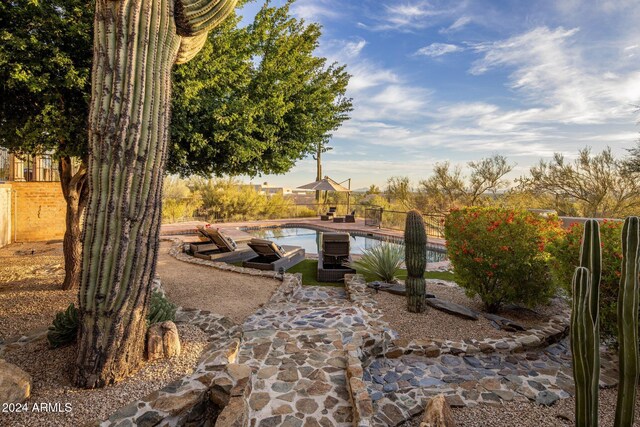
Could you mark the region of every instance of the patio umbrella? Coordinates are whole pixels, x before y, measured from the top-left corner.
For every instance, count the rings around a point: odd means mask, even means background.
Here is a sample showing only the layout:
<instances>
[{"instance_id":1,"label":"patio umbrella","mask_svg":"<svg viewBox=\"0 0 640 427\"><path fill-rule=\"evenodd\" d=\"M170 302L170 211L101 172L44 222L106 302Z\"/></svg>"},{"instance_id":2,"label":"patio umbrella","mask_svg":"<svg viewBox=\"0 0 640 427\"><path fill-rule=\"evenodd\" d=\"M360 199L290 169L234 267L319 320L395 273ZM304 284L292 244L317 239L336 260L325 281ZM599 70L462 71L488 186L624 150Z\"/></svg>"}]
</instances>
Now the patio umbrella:
<instances>
[{"instance_id":1,"label":"patio umbrella","mask_svg":"<svg viewBox=\"0 0 640 427\"><path fill-rule=\"evenodd\" d=\"M318 191L324 191L345 192L350 193L350 189L343 186L339 183L335 181L327 176L323 179L307 184L298 187L296 188ZM350 208L350 198L348 193L347 198L347 212ZM348 178L350 188L350 178L349 180Z\"/></svg>"}]
</instances>

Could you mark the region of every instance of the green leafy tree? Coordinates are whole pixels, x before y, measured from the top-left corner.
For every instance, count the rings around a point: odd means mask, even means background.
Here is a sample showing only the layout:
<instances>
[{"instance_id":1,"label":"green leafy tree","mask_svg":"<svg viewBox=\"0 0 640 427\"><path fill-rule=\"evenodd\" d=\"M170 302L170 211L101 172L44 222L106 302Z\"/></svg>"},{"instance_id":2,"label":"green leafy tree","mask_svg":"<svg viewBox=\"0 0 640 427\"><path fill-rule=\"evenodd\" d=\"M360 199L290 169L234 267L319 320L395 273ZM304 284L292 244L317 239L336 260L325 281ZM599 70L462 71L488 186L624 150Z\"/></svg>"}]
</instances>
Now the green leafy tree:
<instances>
[{"instance_id":1,"label":"green leafy tree","mask_svg":"<svg viewBox=\"0 0 640 427\"><path fill-rule=\"evenodd\" d=\"M0 3L0 109L0 145L19 155L33 155L54 152L58 160L62 192L67 203L66 230L64 237L65 277L62 288L68 289L79 283L81 250L80 238L81 234L80 222L88 197L86 160L87 156L87 125L92 47L92 34L93 8L88 6L86 1L76 0L14 0ZM73 168L73 158L82 158L79 168Z\"/></svg>"},{"instance_id":2,"label":"green leafy tree","mask_svg":"<svg viewBox=\"0 0 640 427\"><path fill-rule=\"evenodd\" d=\"M186 176L190 175L215 176L244 174L253 176L263 173L285 173L299 160L309 155L325 152L332 132L347 118L352 107L350 99L344 98L349 78L344 66L326 63L326 59L312 55L321 36L320 26L292 18L289 14L290 1L281 7L263 7L251 24L243 28L236 26L238 18L231 19L212 32L198 57L186 65L177 67L174 73L173 119L171 133L173 146L168 165L170 171Z\"/></svg>"},{"instance_id":3,"label":"green leafy tree","mask_svg":"<svg viewBox=\"0 0 640 427\"><path fill-rule=\"evenodd\" d=\"M172 173L204 175L282 173L320 146L325 147L333 130L346 120L352 102L344 96L349 77L341 66L326 64L324 59L312 55L321 31L316 24L307 25L288 16L288 3L281 8L265 6L250 26L237 28L238 17L232 17L206 37L200 36L196 42L202 53L185 66L176 66L173 71L172 125L167 170ZM88 200L87 169L88 155L87 134L92 56L92 36L94 8L79 0L17 0L0 3L0 113L0 144L15 153L32 155L53 151L59 160L62 190L67 203L67 227L64 240L65 272L64 288L76 287L80 281L81 237L80 219ZM79 159L79 168L72 167L74 157Z\"/></svg>"}]
</instances>

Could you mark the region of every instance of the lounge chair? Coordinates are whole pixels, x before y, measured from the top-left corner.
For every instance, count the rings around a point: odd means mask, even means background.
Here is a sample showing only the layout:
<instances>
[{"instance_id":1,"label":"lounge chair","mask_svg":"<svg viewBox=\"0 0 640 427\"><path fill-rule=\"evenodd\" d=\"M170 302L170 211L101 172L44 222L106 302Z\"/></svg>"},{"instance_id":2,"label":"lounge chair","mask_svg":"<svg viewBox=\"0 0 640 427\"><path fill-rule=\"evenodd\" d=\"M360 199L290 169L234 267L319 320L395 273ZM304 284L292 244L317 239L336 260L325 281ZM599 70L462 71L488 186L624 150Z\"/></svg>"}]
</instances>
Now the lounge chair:
<instances>
[{"instance_id":1,"label":"lounge chair","mask_svg":"<svg viewBox=\"0 0 640 427\"><path fill-rule=\"evenodd\" d=\"M338 282L344 279L345 274L354 274L357 272L352 268L348 267L344 264L350 261L350 235L347 233L331 233L327 232L322 234L322 248L318 256L318 262L317 279L321 282Z\"/></svg>"},{"instance_id":2,"label":"lounge chair","mask_svg":"<svg viewBox=\"0 0 640 427\"><path fill-rule=\"evenodd\" d=\"M248 246L240 246L230 237L225 235L222 230L209 227L197 226L198 231L205 241L200 243L190 243L189 253L196 257L204 259L226 262L237 262L245 260L252 256L252 253Z\"/></svg>"},{"instance_id":3,"label":"lounge chair","mask_svg":"<svg viewBox=\"0 0 640 427\"><path fill-rule=\"evenodd\" d=\"M305 259L305 251L302 247L296 246L279 246L273 242L265 239L253 238L248 242L248 246L258 255L243 262L243 267L278 271L283 268L285 271Z\"/></svg>"},{"instance_id":4,"label":"lounge chair","mask_svg":"<svg viewBox=\"0 0 640 427\"><path fill-rule=\"evenodd\" d=\"M354 210L349 214L345 215L345 222L348 223L355 223L355 210Z\"/></svg>"}]
</instances>

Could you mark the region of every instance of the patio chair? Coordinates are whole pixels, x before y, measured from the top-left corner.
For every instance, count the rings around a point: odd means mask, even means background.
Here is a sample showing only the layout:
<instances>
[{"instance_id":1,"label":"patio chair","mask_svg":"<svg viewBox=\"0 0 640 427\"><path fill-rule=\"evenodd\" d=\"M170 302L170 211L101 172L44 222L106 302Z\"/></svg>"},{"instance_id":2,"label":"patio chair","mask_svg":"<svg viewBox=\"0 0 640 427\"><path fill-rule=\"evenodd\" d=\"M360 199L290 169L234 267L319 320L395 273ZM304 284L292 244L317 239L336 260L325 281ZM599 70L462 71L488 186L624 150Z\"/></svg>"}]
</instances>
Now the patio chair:
<instances>
[{"instance_id":1,"label":"patio chair","mask_svg":"<svg viewBox=\"0 0 640 427\"><path fill-rule=\"evenodd\" d=\"M338 207L329 207L329 211L325 214L328 216L334 216L336 214L337 208Z\"/></svg>"},{"instance_id":2,"label":"patio chair","mask_svg":"<svg viewBox=\"0 0 640 427\"><path fill-rule=\"evenodd\" d=\"M198 258L226 262L237 262L245 260L253 254L247 246L240 246L230 237L225 235L223 231L219 229L215 229L210 227L198 226L197 229L201 236L206 240L200 243L190 243L189 253Z\"/></svg>"},{"instance_id":3,"label":"patio chair","mask_svg":"<svg viewBox=\"0 0 640 427\"><path fill-rule=\"evenodd\" d=\"M305 259L305 251L302 247L296 246L279 246L273 242L265 239L253 238L248 242L248 246L255 252L255 256L250 259L243 261L243 267L277 271L284 269L285 271Z\"/></svg>"},{"instance_id":4,"label":"patio chair","mask_svg":"<svg viewBox=\"0 0 640 427\"><path fill-rule=\"evenodd\" d=\"M344 265L351 260L350 253L350 235L347 233L332 233L326 232L322 234L322 247L318 257L318 262L317 279L321 282L337 282L343 280L346 274L355 274L356 270Z\"/></svg>"},{"instance_id":5,"label":"patio chair","mask_svg":"<svg viewBox=\"0 0 640 427\"><path fill-rule=\"evenodd\" d=\"M355 223L355 210L354 210L349 214L345 215L345 222L348 223Z\"/></svg>"}]
</instances>

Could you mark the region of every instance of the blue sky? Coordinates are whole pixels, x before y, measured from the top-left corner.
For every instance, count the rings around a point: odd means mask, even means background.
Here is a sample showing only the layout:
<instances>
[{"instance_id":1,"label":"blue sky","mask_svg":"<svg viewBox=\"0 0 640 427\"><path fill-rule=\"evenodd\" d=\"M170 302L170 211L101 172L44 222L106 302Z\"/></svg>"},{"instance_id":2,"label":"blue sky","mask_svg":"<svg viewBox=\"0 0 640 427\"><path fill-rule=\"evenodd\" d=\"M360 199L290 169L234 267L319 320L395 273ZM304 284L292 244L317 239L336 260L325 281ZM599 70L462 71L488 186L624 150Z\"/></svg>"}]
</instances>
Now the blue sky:
<instances>
[{"instance_id":1,"label":"blue sky","mask_svg":"<svg viewBox=\"0 0 640 427\"><path fill-rule=\"evenodd\" d=\"M500 153L517 165L510 178L526 174L530 166L559 152L571 159L581 147L590 146L596 152L609 145L617 156L623 156L638 138L638 107L640 100L640 9L637 0L511 0L426 1L422 0L299 0L291 7L294 16L323 25L323 34L317 54L346 65L351 77L348 94L353 99L354 109L349 120L334 134L330 145L335 148L324 156L324 173L337 180L352 178L352 189L376 184L382 187L391 175L409 176L414 184L429 176L435 163L447 161L464 166L468 162ZM300 162L286 175L257 177L252 181L291 186L301 185L315 180L315 162L310 158ZM241 13L248 20L260 6L261 1L247 5Z\"/></svg>"}]
</instances>

